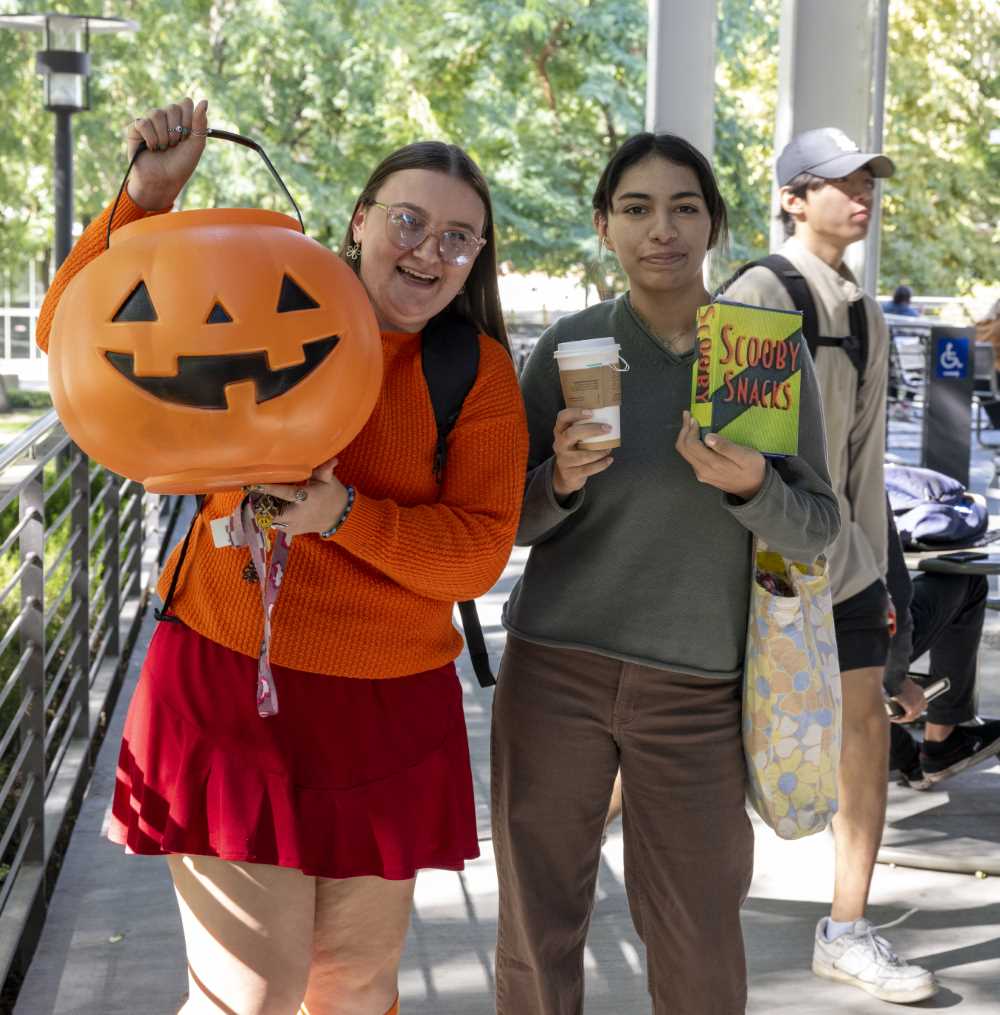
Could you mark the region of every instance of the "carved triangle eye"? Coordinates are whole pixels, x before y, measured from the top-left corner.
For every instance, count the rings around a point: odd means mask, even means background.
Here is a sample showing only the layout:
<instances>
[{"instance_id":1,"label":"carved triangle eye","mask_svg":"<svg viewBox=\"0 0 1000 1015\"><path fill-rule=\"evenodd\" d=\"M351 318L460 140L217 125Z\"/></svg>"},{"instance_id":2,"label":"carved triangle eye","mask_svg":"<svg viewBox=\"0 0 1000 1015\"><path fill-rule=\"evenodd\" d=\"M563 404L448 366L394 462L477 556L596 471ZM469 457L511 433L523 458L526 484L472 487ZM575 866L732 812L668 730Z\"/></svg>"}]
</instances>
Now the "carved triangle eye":
<instances>
[{"instance_id":1,"label":"carved triangle eye","mask_svg":"<svg viewBox=\"0 0 1000 1015\"><path fill-rule=\"evenodd\" d=\"M293 280L286 274L283 278L277 309L277 313L283 313L302 310L315 309L319 307L318 303L311 297Z\"/></svg>"},{"instance_id":2,"label":"carved triangle eye","mask_svg":"<svg viewBox=\"0 0 1000 1015\"><path fill-rule=\"evenodd\" d=\"M120 307L113 318L113 322L150 322L157 321L158 317L144 281L140 281Z\"/></svg>"},{"instance_id":3,"label":"carved triangle eye","mask_svg":"<svg viewBox=\"0 0 1000 1015\"><path fill-rule=\"evenodd\" d=\"M223 323L229 323L233 320L221 303L216 302L211 311L207 319L206 323L210 324Z\"/></svg>"}]
</instances>

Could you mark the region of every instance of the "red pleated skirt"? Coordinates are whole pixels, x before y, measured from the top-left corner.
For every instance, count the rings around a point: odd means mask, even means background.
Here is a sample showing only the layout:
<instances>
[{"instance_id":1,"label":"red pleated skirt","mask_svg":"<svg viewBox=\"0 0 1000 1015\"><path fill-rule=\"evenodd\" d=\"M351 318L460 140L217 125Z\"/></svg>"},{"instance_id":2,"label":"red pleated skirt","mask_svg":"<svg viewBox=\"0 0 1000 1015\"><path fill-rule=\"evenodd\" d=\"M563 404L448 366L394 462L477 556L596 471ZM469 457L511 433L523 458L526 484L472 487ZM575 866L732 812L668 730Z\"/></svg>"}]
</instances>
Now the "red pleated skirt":
<instances>
[{"instance_id":1,"label":"red pleated skirt","mask_svg":"<svg viewBox=\"0 0 1000 1015\"><path fill-rule=\"evenodd\" d=\"M218 645L179 623L158 624L127 717L119 759L109 838L137 854L190 853L299 869L308 875L335 878L370 875L408 880L421 868L461 870L465 861L479 856L471 772L461 687L453 664L412 676L372 680L329 676L273 666L280 708L278 715L262 719L256 714L256 660Z\"/></svg>"}]
</instances>

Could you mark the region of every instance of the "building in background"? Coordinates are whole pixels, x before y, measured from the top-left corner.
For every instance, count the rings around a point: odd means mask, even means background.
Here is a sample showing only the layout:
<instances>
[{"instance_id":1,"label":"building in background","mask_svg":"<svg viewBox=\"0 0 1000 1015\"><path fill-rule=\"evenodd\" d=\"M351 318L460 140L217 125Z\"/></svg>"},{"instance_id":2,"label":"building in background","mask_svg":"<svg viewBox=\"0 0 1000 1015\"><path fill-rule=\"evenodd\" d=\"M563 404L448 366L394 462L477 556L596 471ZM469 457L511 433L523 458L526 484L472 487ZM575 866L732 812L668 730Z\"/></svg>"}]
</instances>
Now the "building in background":
<instances>
[{"instance_id":1,"label":"building in background","mask_svg":"<svg viewBox=\"0 0 1000 1015\"><path fill-rule=\"evenodd\" d=\"M22 387L38 387L47 383L47 370L45 358L35 343L35 325L51 273L43 259L0 272L0 374L7 376L16 375Z\"/></svg>"}]
</instances>

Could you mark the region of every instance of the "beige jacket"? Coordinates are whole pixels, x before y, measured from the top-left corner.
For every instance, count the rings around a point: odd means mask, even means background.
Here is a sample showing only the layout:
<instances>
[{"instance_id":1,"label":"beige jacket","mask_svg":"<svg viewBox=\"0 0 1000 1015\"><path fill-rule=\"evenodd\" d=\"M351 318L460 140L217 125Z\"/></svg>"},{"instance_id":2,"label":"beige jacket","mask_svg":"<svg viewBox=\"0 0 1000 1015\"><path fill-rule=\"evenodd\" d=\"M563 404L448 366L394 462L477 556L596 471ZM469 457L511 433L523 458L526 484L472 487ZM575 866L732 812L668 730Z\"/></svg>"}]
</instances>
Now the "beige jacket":
<instances>
[{"instance_id":1,"label":"beige jacket","mask_svg":"<svg viewBox=\"0 0 1000 1015\"><path fill-rule=\"evenodd\" d=\"M869 347L864 386L858 390L858 375L843 349L827 346L818 348L815 366L824 408L828 462L833 488L838 498L842 522L841 532L828 551L833 601L838 604L885 576L887 568L887 527L884 464L886 433L886 396L889 349L888 328L877 302L863 293L846 265L834 270L792 237L778 251L799 269L810 286L816 305L821 335L835 337L849 334L849 303L864 298L869 327ZM727 290L724 297L748 304L783 309L795 309L782 283L768 268L752 267Z\"/></svg>"},{"instance_id":2,"label":"beige jacket","mask_svg":"<svg viewBox=\"0 0 1000 1015\"><path fill-rule=\"evenodd\" d=\"M991 319L987 318L976 323L976 332L975 339L977 343L991 343L994 349L995 369L1000 372L1000 315Z\"/></svg>"}]
</instances>

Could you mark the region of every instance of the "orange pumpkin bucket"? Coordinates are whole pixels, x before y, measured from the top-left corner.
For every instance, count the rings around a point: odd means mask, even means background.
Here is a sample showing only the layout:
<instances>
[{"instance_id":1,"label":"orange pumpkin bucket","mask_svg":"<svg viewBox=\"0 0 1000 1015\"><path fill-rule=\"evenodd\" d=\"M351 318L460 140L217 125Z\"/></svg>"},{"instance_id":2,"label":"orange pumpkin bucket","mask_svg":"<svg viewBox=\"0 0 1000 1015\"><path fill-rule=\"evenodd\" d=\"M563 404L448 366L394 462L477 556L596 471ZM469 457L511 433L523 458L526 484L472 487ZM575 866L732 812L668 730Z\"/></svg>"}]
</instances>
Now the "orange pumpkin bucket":
<instances>
[{"instance_id":1,"label":"orange pumpkin bucket","mask_svg":"<svg viewBox=\"0 0 1000 1015\"><path fill-rule=\"evenodd\" d=\"M53 323L49 351L49 382L54 404L68 433L89 456L156 493L204 493L238 488L249 483L295 482L307 479L312 469L341 451L364 426L378 398L382 376L382 348L377 322L362 284L337 255L305 235L300 222L277 212L241 208L175 212L142 219L113 232L108 249L80 271L65 289ZM255 148L275 172L256 142L220 131L208 132Z\"/></svg>"}]
</instances>

